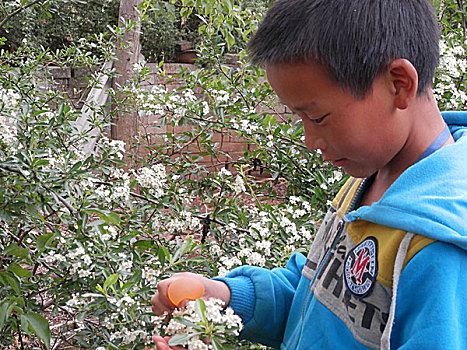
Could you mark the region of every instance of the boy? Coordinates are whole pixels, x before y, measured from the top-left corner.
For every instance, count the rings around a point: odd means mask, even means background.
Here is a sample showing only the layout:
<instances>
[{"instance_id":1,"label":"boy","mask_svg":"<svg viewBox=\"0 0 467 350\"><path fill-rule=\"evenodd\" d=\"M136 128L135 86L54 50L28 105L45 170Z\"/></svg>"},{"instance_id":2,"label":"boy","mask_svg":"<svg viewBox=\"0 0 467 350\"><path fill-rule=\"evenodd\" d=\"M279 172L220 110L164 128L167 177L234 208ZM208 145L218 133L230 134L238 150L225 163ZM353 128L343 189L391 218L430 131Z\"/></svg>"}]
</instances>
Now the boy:
<instances>
[{"instance_id":1,"label":"boy","mask_svg":"<svg viewBox=\"0 0 467 350\"><path fill-rule=\"evenodd\" d=\"M279 0L270 9L249 46L253 62L265 66L268 80L280 99L303 120L307 148L321 150L324 159L345 170L352 177L338 194L324 220L306 258L299 254L293 255L284 269L267 270L249 266L237 268L224 278L210 280L200 277L206 288L206 297L215 296L225 301L241 316L245 326L241 337L283 349L467 349L467 301L465 297L467 260L467 112L450 112L441 116L430 89L438 59L438 35L436 21L427 0ZM155 313L174 309L166 297L167 287L176 276L160 283L152 301ZM154 340L159 350L169 349L165 339L155 336Z\"/></svg>"}]
</instances>

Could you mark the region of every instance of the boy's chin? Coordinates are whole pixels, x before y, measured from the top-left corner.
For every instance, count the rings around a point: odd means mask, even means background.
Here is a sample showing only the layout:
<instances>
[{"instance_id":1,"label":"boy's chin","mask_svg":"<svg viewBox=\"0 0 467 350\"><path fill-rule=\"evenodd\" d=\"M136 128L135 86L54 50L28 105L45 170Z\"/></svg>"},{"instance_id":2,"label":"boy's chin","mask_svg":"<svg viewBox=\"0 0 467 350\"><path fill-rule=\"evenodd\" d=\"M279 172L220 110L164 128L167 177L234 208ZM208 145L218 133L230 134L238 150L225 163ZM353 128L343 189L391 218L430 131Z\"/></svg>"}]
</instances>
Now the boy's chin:
<instances>
[{"instance_id":1,"label":"boy's chin","mask_svg":"<svg viewBox=\"0 0 467 350\"><path fill-rule=\"evenodd\" d=\"M357 178L366 178L372 176L376 171L372 169L372 170L355 167L343 166L345 167L341 167L341 168L344 172L352 177Z\"/></svg>"}]
</instances>

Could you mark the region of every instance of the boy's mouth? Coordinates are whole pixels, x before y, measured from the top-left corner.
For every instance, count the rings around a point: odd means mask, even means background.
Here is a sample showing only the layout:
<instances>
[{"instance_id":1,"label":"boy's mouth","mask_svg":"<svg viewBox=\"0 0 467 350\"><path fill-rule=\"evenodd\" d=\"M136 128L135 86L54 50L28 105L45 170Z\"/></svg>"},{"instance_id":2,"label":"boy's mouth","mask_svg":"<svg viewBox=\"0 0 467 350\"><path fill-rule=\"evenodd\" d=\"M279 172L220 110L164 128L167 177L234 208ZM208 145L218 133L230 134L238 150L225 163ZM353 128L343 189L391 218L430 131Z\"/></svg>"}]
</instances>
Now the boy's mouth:
<instances>
[{"instance_id":1,"label":"boy's mouth","mask_svg":"<svg viewBox=\"0 0 467 350\"><path fill-rule=\"evenodd\" d=\"M340 167L344 166L347 160L344 158L340 158L342 159L338 159L331 161L330 161L332 165L336 167Z\"/></svg>"}]
</instances>

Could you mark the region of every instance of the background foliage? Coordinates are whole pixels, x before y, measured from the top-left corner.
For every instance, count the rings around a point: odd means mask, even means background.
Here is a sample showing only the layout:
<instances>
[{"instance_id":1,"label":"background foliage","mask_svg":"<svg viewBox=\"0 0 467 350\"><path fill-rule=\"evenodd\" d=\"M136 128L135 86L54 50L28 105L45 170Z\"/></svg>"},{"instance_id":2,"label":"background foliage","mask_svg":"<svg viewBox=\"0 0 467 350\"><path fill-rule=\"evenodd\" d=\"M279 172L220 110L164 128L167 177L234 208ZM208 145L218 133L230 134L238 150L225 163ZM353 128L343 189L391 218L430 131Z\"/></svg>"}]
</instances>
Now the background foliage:
<instances>
[{"instance_id":1,"label":"background foliage","mask_svg":"<svg viewBox=\"0 0 467 350\"><path fill-rule=\"evenodd\" d=\"M0 15L3 49L0 56L0 264L0 347L5 348L36 348L59 349L69 345L89 349L141 349L147 346L156 321L149 308L149 300L159 280L179 271L194 271L210 276L222 274L239 265L248 264L267 267L283 266L289 255L296 251L306 251L329 199L346 179L340 172L321 161L319 155L304 148L302 125L291 116L279 117L274 111L276 102L262 71L246 64L242 49L268 3L200 0L143 2L141 10L144 15L143 37L146 43L146 55L157 60L170 57L174 42L187 38L195 40L200 62L198 70L181 72L175 79L184 83L180 89L172 91L158 85L149 90L141 87L150 72L144 65L135 66L135 76L121 91L126 97L117 107L88 105L92 113L90 128L79 133L75 124L82 112L73 108L68 95L56 91L44 71L50 65L98 66L113 58L113 44L121 31L115 27L117 8L116 2L34 1L3 1ZM443 49L441 65L436 77L435 90L441 108L462 109L466 106L465 5L459 1L441 1L436 4L443 31ZM91 128L98 128L105 135L115 112L126 108L136 109L141 119L147 114L159 116L153 130L165 126L186 126L182 132L148 133L135 140L133 147L146 150L135 155L135 169L129 169L123 162L123 144L101 136L93 154L85 154L82 147ZM217 133L243 138L250 146L239 160L219 158L223 154L213 136ZM234 66L225 65L226 53L239 52L240 62ZM212 156L220 159L215 169L202 164L201 159ZM261 348L257 345L238 342L235 348ZM88 81L89 87L98 85L97 72ZM261 172L270 176L256 177Z\"/></svg>"}]
</instances>

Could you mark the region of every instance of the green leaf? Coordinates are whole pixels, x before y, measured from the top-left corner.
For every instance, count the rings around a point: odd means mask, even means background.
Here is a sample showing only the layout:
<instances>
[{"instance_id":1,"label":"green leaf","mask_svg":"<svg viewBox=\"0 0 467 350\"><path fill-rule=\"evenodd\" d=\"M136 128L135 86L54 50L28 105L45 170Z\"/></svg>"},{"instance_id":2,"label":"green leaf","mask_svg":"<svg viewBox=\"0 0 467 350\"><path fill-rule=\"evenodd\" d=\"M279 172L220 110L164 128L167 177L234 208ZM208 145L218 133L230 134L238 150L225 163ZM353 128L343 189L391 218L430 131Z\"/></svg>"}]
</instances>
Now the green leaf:
<instances>
[{"instance_id":1,"label":"green leaf","mask_svg":"<svg viewBox=\"0 0 467 350\"><path fill-rule=\"evenodd\" d=\"M202 319L205 324L207 324L206 310L206 306L204 300L202 299L197 299L195 302L195 311L198 316Z\"/></svg>"},{"instance_id":2,"label":"green leaf","mask_svg":"<svg viewBox=\"0 0 467 350\"><path fill-rule=\"evenodd\" d=\"M160 246L158 252L158 257L162 267L163 266L164 266L166 260L169 260L167 261L171 262L171 255L168 249L164 246Z\"/></svg>"},{"instance_id":3,"label":"green leaf","mask_svg":"<svg viewBox=\"0 0 467 350\"><path fill-rule=\"evenodd\" d=\"M230 49L235 43L235 38L229 30L225 30L223 34L224 34L227 44L228 48Z\"/></svg>"},{"instance_id":4,"label":"green leaf","mask_svg":"<svg viewBox=\"0 0 467 350\"><path fill-rule=\"evenodd\" d=\"M134 243L133 244L133 245L137 250L141 252L149 249L155 246L155 244L150 240L139 240Z\"/></svg>"},{"instance_id":5,"label":"green leaf","mask_svg":"<svg viewBox=\"0 0 467 350\"><path fill-rule=\"evenodd\" d=\"M102 289L102 286L98 284L97 286L96 284L96 290L100 292L105 295L107 295L106 289L105 291L103 287Z\"/></svg>"},{"instance_id":6,"label":"green leaf","mask_svg":"<svg viewBox=\"0 0 467 350\"><path fill-rule=\"evenodd\" d=\"M173 256L173 258L171 262L172 263L176 261L182 256L189 251L192 246L192 239L188 238L182 243L181 247L176 250Z\"/></svg>"},{"instance_id":7,"label":"green leaf","mask_svg":"<svg viewBox=\"0 0 467 350\"><path fill-rule=\"evenodd\" d=\"M2 329L7 319L11 313L15 305L14 301L13 303L7 300L5 300L1 303L0 304L0 330Z\"/></svg>"},{"instance_id":8,"label":"green leaf","mask_svg":"<svg viewBox=\"0 0 467 350\"><path fill-rule=\"evenodd\" d=\"M17 294L21 294L20 289L20 282L13 273L5 271L0 271L0 280L6 287L10 286Z\"/></svg>"},{"instance_id":9,"label":"green leaf","mask_svg":"<svg viewBox=\"0 0 467 350\"><path fill-rule=\"evenodd\" d=\"M133 273L132 277L127 280L129 281L127 282L138 283L142 280L142 271L140 268Z\"/></svg>"},{"instance_id":10,"label":"green leaf","mask_svg":"<svg viewBox=\"0 0 467 350\"><path fill-rule=\"evenodd\" d=\"M118 280L118 276L117 274L113 274L109 276L108 276L105 282L104 283L103 287L106 292L107 290L107 288L112 285L116 283Z\"/></svg>"},{"instance_id":11,"label":"green leaf","mask_svg":"<svg viewBox=\"0 0 467 350\"><path fill-rule=\"evenodd\" d=\"M31 329L39 338L39 339L43 341L47 349L50 349L50 342L51 334L48 321L42 316L34 312L30 312L24 315L23 315L28 322Z\"/></svg>"},{"instance_id":12,"label":"green leaf","mask_svg":"<svg viewBox=\"0 0 467 350\"><path fill-rule=\"evenodd\" d=\"M189 339L193 338L193 337L202 334L199 332L193 332L195 333L185 334L177 334L172 337L168 342L169 346L173 346L182 345L186 343Z\"/></svg>"},{"instance_id":13,"label":"green leaf","mask_svg":"<svg viewBox=\"0 0 467 350\"><path fill-rule=\"evenodd\" d=\"M43 252L47 246L51 245L50 244L56 236L56 235L54 232L50 232L52 233L45 234L38 237L37 240L36 246L39 253L39 254Z\"/></svg>"},{"instance_id":14,"label":"green leaf","mask_svg":"<svg viewBox=\"0 0 467 350\"><path fill-rule=\"evenodd\" d=\"M15 243L11 243L7 248L6 247L3 253L5 255L9 255L16 256L21 258L25 258L25 259L29 258L29 249L20 247Z\"/></svg>"},{"instance_id":15,"label":"green leaf","mask_svg":"<svg viewBox=\"0 0 467 350\"><path fill-rule=\"evenodd\" d=\"M211 340L211 345L212 345L214 350L224 350L224 346L218 341L217 340L215 337L212 337Z\"/></svg>"},{"instance_id":16,"label":"green leaf","mask_svg":"<svg viewBox=\"0 0 467 350\"><path fill-rule=\"evenodd\" d=\"M191 321L181 317L174 317L174 319L176 319L178 323L180 323L184 325L192 328L197 329L200 327L199 325Z\"/></svg>"},{"instance_id":17,"label":"green leaf","mask_svg":"<svg viewBox=\"0 0 467 350\"><path fill-rule=\"evenodd\" d=\"M7 271L13 272L14 274L20 278L28 278L32 276L32 272L26 269L15 263L13 263L8 266Z\"/></svg>"}]
</instances>

